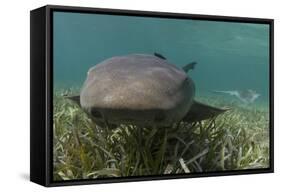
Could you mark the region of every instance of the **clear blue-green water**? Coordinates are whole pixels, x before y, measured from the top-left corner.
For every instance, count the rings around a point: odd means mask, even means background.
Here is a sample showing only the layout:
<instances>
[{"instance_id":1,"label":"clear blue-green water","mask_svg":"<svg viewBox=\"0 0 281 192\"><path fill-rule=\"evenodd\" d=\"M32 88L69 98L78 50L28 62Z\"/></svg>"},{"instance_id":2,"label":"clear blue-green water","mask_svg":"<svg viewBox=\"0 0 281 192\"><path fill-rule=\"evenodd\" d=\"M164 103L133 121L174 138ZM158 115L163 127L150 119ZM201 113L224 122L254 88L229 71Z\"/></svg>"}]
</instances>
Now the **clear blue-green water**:
<instances>
[{"instance_id":1,"label":"clear blue-green water","mask_svg":"<svg viewBox=\"0 0 281 192\"><path fill-rule=\"evenodd\" d=\"M216 97L210 90L243 90L252 89L262 95L256 100L268 107L269 95L269 25L263 24L256 24L191 20L169 19L161 18L118 16L91 14L87 14L64 12L54 12L53 32L54 42L54 86L59 88L76 87L81 87L86 77L87 72L89 68L108 58L119 55L125 55L133 53L139 53L152 54L155 52L159 53L166 57L170 62L180 67L192 61L197 61L196 69L188 73L195 82L197 96L201 96L210 95ZM234 98L227 95L217 95L219 97Z\"/></svg>"}]
</instances>

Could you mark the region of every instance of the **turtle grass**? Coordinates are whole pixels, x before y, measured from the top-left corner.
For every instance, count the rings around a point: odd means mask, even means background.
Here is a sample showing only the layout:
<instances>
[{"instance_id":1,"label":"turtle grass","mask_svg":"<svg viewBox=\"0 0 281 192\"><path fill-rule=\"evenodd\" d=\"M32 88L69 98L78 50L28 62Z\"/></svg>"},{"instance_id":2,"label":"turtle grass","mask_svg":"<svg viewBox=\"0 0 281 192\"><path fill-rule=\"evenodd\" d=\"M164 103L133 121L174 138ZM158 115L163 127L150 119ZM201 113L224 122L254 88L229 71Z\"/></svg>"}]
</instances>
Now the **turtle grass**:
<instances>
[{"instance_id":1,"label":"turtle grass","mask_svg":"<svg viewBox=\"0 0 281 192\"><path fill-rule=\"evenodd\" d=\"M75 104L61 96L61 91L56 90L54 95L53 132L53 177L55 181L78 179L90 179L112 177L156 175L200 172L262 168L267 168L269 165L269 154L268 111L259 109L251 109L239 107L233 104L232 109L216 118L190 124L181 122L168 128L144 127L138 127L131 125L121 125L117 128L112 130L105 127L99 127ZM205 98L199 98L217 106L222 106L226 104L224 101Z\"/></svg>"}]
</instances>

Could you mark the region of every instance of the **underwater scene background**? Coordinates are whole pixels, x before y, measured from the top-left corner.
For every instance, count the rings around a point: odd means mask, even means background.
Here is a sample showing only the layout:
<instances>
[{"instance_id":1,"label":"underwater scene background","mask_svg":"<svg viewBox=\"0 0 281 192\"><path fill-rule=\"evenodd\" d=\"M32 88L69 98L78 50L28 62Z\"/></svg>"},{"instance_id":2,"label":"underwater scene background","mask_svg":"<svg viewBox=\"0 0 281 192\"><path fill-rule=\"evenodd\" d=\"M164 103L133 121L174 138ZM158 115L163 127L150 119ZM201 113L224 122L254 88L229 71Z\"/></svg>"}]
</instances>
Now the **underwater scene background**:
<instances>
[{"instance_id":1,"label":"underwater scene background","mask_svg":"<svg viewBox=\"0 0 281 192\"><path fill-rule=\"evenodd\" d=\"M263 24L158 18L63 12L54 12L53 21L53 75L54 81L53 110L53 160L54 166L53 175L54 181L80 179L90 179L110 177L137 176L220 171L265 168L269 168L269 38L269 25ZM179 67L183 66L193 61L198 62L194 69L187 74L193 79L196 88L195 99L214 106L222 107L227 106L230 110L214 119L206 120L190 124L184 123L179 123L169 129L150 129L145 127L141 128L133 125L121 125L112 131L98 126L74 103L64 97L78 94L86 78L87 72L91 67L110 57L135 53L152 54L156 52L165 56L169 62ZM252 90L260 96L252 102L245 103L239 97L226 93L213 91L244 91Z\"/></svg>"}]
</instances>

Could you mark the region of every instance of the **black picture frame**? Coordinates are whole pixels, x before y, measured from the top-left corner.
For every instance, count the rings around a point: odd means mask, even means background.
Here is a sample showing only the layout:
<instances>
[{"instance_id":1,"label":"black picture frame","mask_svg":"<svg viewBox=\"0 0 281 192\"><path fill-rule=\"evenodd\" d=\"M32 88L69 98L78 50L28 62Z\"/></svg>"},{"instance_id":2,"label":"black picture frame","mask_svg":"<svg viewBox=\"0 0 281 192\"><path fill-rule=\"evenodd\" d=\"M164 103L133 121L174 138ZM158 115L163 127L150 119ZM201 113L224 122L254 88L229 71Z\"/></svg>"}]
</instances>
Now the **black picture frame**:
<instances>
[{"instance_id":1,"label":"black picture frame","mask_svg":"<svg viewBox=\"0 0 281 192\"><path fill-rule=\"evenodd\" d=\"M56 186L71 185L107 183L153 180L187 178L235 175L265 173L274 173L274 140L273 136L274 116L274 85L273 78L274 70L273 66L274 62L274 19L269 19L222 16L174 13L128 10L108 9L81 7L77 7L49 5L30 11L30 72L30 112L30 178L31 181L45 186ZM55 182L52 178L52 172L53 168L52 161L52 106L53 84L53 65L52 61L53 55L53 38L52 34L53 16L53 11L106 14L113 15L141 16L146 17L171 18L231 22L252 23L268 24L270 27L270 75L270 83L269 87L270 93L270 145L270 167L265 169L238 170L218 172L197 173L170 175L113 178L89 180L76 180Z\"/></svg>"}]
</instances>

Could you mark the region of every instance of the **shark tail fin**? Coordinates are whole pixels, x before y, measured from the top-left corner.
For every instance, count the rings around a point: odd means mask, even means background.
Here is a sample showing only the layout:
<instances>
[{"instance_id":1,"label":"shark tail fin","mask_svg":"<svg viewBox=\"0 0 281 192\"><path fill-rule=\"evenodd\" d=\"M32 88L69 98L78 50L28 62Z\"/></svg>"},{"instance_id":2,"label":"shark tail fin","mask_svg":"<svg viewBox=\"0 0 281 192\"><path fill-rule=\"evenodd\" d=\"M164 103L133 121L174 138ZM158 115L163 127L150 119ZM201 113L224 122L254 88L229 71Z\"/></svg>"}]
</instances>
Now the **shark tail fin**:
<instances>
[{"instance_id":1,"label":"shark tail fin","mask_svg":"<svg viewBox=\"0 0 281 192\"><path fill-rule=\"evenodd\" d=\"M187 113L183 119L184 122L194 122L208 119L213 118L225 112L231 108L218 108L211 106L195 101L194 101L188 113Z\"/></svg>"},{"instance_id":2,"label":"shark tail fin","mask_svg":"<svg viewBox=\"0 0 281 192\"><path fill-rule=\"evenodd\" d=\"M192 62L190 63L189 63L182 67L183 71L184 70L187 74L189 70L194 70L194 68L197 63L198 62Z\"/></svg>"}]
</instances>

